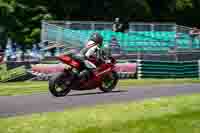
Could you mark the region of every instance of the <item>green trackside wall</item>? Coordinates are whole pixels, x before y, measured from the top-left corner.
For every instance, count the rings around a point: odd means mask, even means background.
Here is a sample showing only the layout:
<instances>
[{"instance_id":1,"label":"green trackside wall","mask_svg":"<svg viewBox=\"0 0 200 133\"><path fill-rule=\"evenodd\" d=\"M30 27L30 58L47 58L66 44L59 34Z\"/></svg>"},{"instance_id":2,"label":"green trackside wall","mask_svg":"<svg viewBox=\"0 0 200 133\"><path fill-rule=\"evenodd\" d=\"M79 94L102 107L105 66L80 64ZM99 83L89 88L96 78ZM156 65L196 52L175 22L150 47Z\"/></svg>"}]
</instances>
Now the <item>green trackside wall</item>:
<instances>
[{"instance_id":1,"label":"green trackside wall","mask_svg":"<svg viewBox=\"0 0 200 133\"><path fill-rule=\"evenodd\" d=\"M138 79L145 78L196 78L200 77L200 70L199 72L200 66L200 62L196 61L179 62L165 61L150 61L138 60L137 63L137 77Z\"/></svg>"}]
</instances>

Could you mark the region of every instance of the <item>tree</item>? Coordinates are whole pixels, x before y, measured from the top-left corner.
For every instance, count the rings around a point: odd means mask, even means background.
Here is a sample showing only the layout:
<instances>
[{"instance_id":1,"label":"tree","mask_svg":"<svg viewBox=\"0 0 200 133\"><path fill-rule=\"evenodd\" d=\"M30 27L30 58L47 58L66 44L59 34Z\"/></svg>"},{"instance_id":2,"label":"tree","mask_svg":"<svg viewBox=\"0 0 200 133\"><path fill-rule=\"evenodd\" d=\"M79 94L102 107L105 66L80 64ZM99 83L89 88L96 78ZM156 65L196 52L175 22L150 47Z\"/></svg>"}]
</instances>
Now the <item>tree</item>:
<instances>
[{"instance_id":1,"label":"tree","mask_svg":"<svg viewBox=\"0 0 200 133\"><path fill-rule=\"evenodd\" d=\"M5 46L7 39L7 33L9 32L6 32L10 29L8 28L11 27L13 20L14 20L12 14L14 11L14 7L13 9L12 3L11 3L7 0L0 0L0 21L1 19L0 24L0 45L1 47L5 47Z\"/></svg>"},{"instance_id":2,"label":"tree","mask_svg":"<svg viewBox=\"0 0 200 133\"><path fill-rule=\"evenodd\" d=\"M199 22L200 24L200 14L197 12L199 12L200 2L199 0L177 0L176 3L176 21L178 24L191 26L195 26L200 27Z\"/></svg>"},{"instance_id":3,"label":"tree","mask_svg":"<svg viewBox=\"0 0 200 133\"><path fill-rule=\"evenodd\" d=\"M15 1L14 7L15 12L12 12L12 16L14 16L15 20L11 29L9 29L9 35L12 39L21 44L32 44L40 41L40 30L41 20L46 19L51 19L52 17L50 13L49 15L47 8L43 6L39 5L32 7L32 5L29 5L31 2L27 5L26 3L21 3L21 0L17 0L19 1ZM27 2L27 0L24 0L24 2Z\"/></svg>"},{"instance_id":4,"label":"tree","mask_svg":"<svg viewBox=\"0 0 200 133\"><path fill-rule=\"evenodd\" d=\"M199 0L149 0L123 0L125 1L117 0L54 0L0 0L0 23L1 31L3 28L3 33L4 34L0 33L0 38L6 38L6 36L10 36L14 40L19 43L24 44L30 44L35 43L40 41L40 34L41 20L47 20L51 19L58 20L86 20L86 18L90 20L102 20L103 18L107 18L107 20L113 20L114 17L121 17L128 18L133 21L175 21L180 24L189 25L196 24L200 23L200 15L196 12L199 12L200 2Z\"/></svg>"},{"instance_id":5,"label":"tree","mask_svg":"<svg viewBox=\"0 0 200 133\"><path fill-rule=\"evenodd\" d=\"M192 0L176 0L176 9L179 13L179 11L183 11L188 8L193 8L193 4Z\"/></svg>"}]
</instances>

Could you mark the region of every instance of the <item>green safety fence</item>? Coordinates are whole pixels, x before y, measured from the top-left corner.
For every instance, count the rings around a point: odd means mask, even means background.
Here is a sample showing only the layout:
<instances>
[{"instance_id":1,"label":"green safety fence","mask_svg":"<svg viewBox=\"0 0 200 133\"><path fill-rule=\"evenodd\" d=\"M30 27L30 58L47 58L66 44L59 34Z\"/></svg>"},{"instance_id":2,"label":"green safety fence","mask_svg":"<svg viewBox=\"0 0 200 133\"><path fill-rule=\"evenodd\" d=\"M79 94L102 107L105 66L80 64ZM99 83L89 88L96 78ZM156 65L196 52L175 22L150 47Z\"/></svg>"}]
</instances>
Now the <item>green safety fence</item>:
<instances>
[{"instance_id":1,"label":"green safety fence","mask_svg":"<svg viewBox=\"0 0 200 133\"><path fill-rule=\"evenodd\" d=\"M137 76L139 79L142 78L198 78L199 76L199 66L198 61L186 61L182 62L176 61L150 61L138 60L137 63Z\"/></svg>"}]
</instances>

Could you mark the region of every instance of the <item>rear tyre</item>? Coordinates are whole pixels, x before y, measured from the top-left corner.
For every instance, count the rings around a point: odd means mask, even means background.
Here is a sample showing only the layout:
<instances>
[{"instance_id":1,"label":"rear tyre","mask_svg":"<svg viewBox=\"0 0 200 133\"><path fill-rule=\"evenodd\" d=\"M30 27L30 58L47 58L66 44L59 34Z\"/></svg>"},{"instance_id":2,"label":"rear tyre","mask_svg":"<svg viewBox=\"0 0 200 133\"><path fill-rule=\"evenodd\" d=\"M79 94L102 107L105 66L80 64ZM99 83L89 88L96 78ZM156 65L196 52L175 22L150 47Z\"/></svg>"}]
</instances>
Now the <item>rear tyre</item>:
<instances>
[{"instance_id":1,"label":"rear tyre","mask_svg":"<svg viewBox=\"0 0 200 133\"><path fill-rule=\"evenodd\" d=\"M49 81L49 90L53 96L58 97L62 97L66 96L71 90L70 87L71 82L70 84L70 79L69 82L67 76L68 76L70 75L66 75L65 72L60 72L62 73L55 74Z\"/></svg>"},{"instance_id":2,"label":"rear tyre","mask_svg":"<svg viewBox=\"0 0 200 133\"><path fill-rule=\"evenodd\" d=\"M114 71L110 74L112 75L106 76L103 78L101 86L98 88L102 91L105 92L110 92L114 89L115 89L116 86L118 82L119 78L117 72Z\"/></svg>"}]
</instances>

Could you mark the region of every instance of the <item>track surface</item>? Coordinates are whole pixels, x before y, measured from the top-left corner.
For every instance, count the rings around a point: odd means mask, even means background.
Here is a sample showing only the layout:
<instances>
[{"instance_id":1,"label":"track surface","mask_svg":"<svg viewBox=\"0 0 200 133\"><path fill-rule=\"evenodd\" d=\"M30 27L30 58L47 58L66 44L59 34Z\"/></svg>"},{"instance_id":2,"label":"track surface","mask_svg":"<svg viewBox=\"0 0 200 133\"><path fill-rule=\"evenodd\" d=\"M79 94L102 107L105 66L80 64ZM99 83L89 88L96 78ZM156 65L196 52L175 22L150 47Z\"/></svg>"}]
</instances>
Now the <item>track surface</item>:
<instances>
[{"instance_id":1,"label":"track surface","mask_svg":"<svg viewBox=\"0 0 200 133\"><path fill-rule=\"evenodd\" d=\"M200 93L200 84L195 84L191 85L172 85L145 87L132 87L126 91L122 89L116 89L114 92L110 93L101 93L101 92L97 90L89 91L75 91L71 92L68 96L60 98L58 98L54 97L49 94L40 94L21 96L1 96L0 99L0 117L7 117L19 115L24 115L34 113L45 112L49 112L62 111L67 108L77 107L84 106L89 106L99 104L104 104L124 102L140 100L157 97L169 96L182 95L196 93Z\"/></svg>"}]
</instances>

